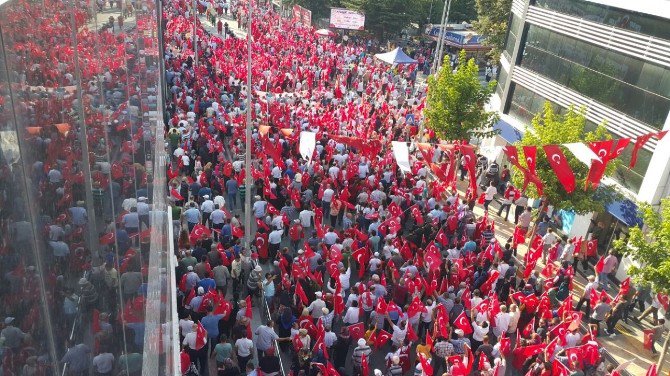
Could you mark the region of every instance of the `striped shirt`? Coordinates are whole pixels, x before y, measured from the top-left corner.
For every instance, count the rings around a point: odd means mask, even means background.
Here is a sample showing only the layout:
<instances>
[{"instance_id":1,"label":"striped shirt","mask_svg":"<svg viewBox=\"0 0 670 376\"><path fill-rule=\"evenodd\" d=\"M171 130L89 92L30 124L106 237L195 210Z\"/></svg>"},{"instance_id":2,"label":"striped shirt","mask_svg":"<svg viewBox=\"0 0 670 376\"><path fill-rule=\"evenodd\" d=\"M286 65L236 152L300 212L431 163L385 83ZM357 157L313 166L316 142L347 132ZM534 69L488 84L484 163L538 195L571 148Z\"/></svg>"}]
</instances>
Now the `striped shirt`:
<instances>
[{"instance_id":1,"label":"striped shirt","mask_svg":"<svg viewBox=\"0 0 670 376\"><path fill-rule=\"evenodd\" d=\"M458 339L455 339L450 341L453 346L455 354L464 354L465 352L465 346L463 345L468 344L466 345L470 346L470 340L467 338L462 338Z\"/></svg>"},{"instance_id":2,"label":"striped shirt","mask_svg":"<svg viewBox=\"0 0 670 376\"><path fill-rule=\"evenodd\" d=\"M366 346L360 346L355 348L352 355L353 365L360 368L361 364L362 356L364 355L368 356L371 352L371 348L369 346L365 345Z\"/></svg>"},{"instance_id":3,"label":"striped shirt","mask_svg":"<svg viewBox=\"0 0 670 376\"><path fill-rule=\"evenodd\" d=\"M446 356L451 356L454 352L454 347L450 342L444 341L437 341L433 346L433 351L435 355L441 358L448 357Z\"/></svg>"}]
</instances>

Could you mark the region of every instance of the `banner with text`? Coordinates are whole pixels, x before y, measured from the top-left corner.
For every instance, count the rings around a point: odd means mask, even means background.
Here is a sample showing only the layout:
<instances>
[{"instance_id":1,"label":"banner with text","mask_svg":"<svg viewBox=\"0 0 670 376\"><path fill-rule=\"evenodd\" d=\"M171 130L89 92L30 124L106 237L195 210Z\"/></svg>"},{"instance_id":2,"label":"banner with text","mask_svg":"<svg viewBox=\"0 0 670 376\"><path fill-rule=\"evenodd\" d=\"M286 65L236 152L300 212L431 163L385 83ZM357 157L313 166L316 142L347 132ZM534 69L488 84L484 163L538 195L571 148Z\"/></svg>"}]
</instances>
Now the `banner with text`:
<instances>
[{"instance_id":1,"label":"banner with text","mask_svg":"<svg viewBox=\"0 0 670 376\"><path fill-rule=\"evenodd\" d=\"M340 8L331 8L329 27L334 28L356 30L364 30L365 20L365 14L356 11Z\"/></svg>"}]
</instances>

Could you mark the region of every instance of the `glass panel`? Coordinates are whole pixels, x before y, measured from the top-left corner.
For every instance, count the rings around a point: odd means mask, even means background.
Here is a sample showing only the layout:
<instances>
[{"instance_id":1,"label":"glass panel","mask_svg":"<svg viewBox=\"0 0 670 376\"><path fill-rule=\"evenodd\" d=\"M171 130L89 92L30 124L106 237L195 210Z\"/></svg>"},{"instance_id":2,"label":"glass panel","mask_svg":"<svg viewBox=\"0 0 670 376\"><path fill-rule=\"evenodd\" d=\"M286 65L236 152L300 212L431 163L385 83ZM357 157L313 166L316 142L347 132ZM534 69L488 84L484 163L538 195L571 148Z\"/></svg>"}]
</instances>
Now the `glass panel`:
<instances>
[{"instance_id":1,"label":"glass panel","mask_svg":"<svg viewBox=\"0 0 670 376\"><path fill-rule=\"evenodd\" d=\"M159 157L163 149L160 97L161 77L158 63L156 10L154 1L73 1L51 0L36 1L12 0L0 5L0 217L0 271L9 284L0 291L0 319L17 327L27 336L7 346L2 358L14 360L3 365L3 373L20 374L32 354L37 374L88 374L92 357L107 351L115 357L115 373L137 374L145 363L158 374L169 374L168 358L157 352L171 349L172 340L155 347L161 327L172 319L169 307L157 305L167 284L166 263L165 214L165 169ZM27 347L35 350L27 356L23 356Z\"/></svg>"},{"instance_id":2,"label":"glass panel","mask_svg":"<svg viewBox=\"0 0 670 376\"><path fill-rule=\"evenodd\" d=\"M536 0L536 6L549 9L595 22L613 26L631 31L653 36L670 41L670 30L667 26L667 20L658 17L636 12L593 3L581 0Z\"/></svg>"},{"instance_id":3,"label":"glass panel","mask_svg":"<svg viewBox=\"0 0 670 376\"><path fill-rule=\"evenodd\" d=\"M584 95L589 97L660 129L664 123L670 108L670 100L667 95L670 70L655 66L596 46L531 25L529 30L521 64L526 67ZM642 87L636 86L640 82Z\"/></svg>"}]
</instances>

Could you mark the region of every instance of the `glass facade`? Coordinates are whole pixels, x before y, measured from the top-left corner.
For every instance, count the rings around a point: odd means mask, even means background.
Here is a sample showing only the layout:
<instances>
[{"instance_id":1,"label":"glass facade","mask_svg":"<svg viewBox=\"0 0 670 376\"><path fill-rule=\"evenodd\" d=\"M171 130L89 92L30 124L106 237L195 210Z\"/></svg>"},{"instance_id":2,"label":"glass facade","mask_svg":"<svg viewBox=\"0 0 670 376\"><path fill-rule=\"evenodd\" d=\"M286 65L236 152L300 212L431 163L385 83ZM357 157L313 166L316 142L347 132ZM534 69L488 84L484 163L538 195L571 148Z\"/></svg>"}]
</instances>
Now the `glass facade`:
<instances>
[{"instance_id":1,"label":"glass facade","mask_svg":"<svg viewBox=\"0 0 670 376\"><path fill-rule=\"evenodd\" d=\"M568 36L558 34L531 24L528 29L526 42L522 54L521 65L551 79L556 82L654 127L661 129L670 110L670 70L656 65L574 39Z\"/></svg>"},{"instance_id":2,"label":"glass facade","mask_svg":"<svg viewBox=\"0 0 670 376\"><path fill-rule=\"evenodd\" d=\"M623 187L635 193L639 191L651 159L652 153L644 149L640 149L636 165L633 169L628 168L632 152L632 147L628 146L619 158L621 162L612 178ZM547 99L540 95L529 90L518 84L513 84L511 90L511 98L509 110L509 114L526 124L530 124L533 118L537 113L541 112ZM563 113L566 109L556 104L551 103L558 114ZM595 129L597 125L593 122L587 121L586 128L587 131ZM620 138L621 136L611 133L613 138Z\"/></svg>"},{"instance_id":3,"label":"glass facade","mask_svg":"<svg viewBox=\"0 0 670 376\"><path fill-rule=\"evenodd\" d=\"M0 286L0 308L2 375L88 375L93 357L106 352L114 356L113 374L140 375L145 368L153 374L173 374L171 284L166 200L160 64L158 50L157 1L111 1L15 0L0 4L0 271L4 282Z\"/></svg>"},{"instance_id":4,"label":"glass facade","mask_svg":"<svg viewBox=\"0 0 670 376\"><path fill-rule=\"evenodd\" d=\"M599 23L610 25L620 28L656 37L670 41L670 29L667 25L668 20L657 17L628 10L626 10L582 0L536 0L534 5Z\"/></svg>"},{"instance_id":5,"label":"glass facade","mask_svg":"<svg viewBox=\"0 0 670 376\"><path fill-rule=\"evenodd\" d=\"M507 55L508 60L511 60L511 56L513 55L515 43L522 30L523 22L516 14L512 13L511 20L508 30L508 33L503 53Z\"/></svg>"}]
</instances>

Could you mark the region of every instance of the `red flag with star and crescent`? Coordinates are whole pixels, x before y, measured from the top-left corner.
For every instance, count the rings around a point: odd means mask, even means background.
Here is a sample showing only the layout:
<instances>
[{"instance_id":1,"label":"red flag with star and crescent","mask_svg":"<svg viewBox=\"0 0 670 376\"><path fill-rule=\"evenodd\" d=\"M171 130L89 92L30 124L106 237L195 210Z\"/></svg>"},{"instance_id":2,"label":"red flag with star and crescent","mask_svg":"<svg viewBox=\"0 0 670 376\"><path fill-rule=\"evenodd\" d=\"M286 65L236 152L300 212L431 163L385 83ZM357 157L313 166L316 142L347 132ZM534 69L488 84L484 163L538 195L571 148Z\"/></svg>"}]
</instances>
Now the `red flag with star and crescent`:
<instances>
[{"instance_id":1,"label":"red flag with star and crescent","mask_svg":"<svg viewBox=\"0 0 670 376\"><path fill-rule=\"evenodd\" d=\"M472 333L473 331L472 326L464 311L459 315L458 315L454 322L454 325L459 329L463 330L464 334L467 335Z\"/></svg>"},{"instance_id":2,"label":"red flag with star and crescent","mask_svg":"<svg viewBox=\"0 0 670 376\"><path fill-rule=\"evenodd\" d=\"M573 192L576 186L576 180L573 172L565 156L558 145L544 145L543 147L545 151L547 159L558 179L567 193Z\"/></svg>"}]
</instances>

